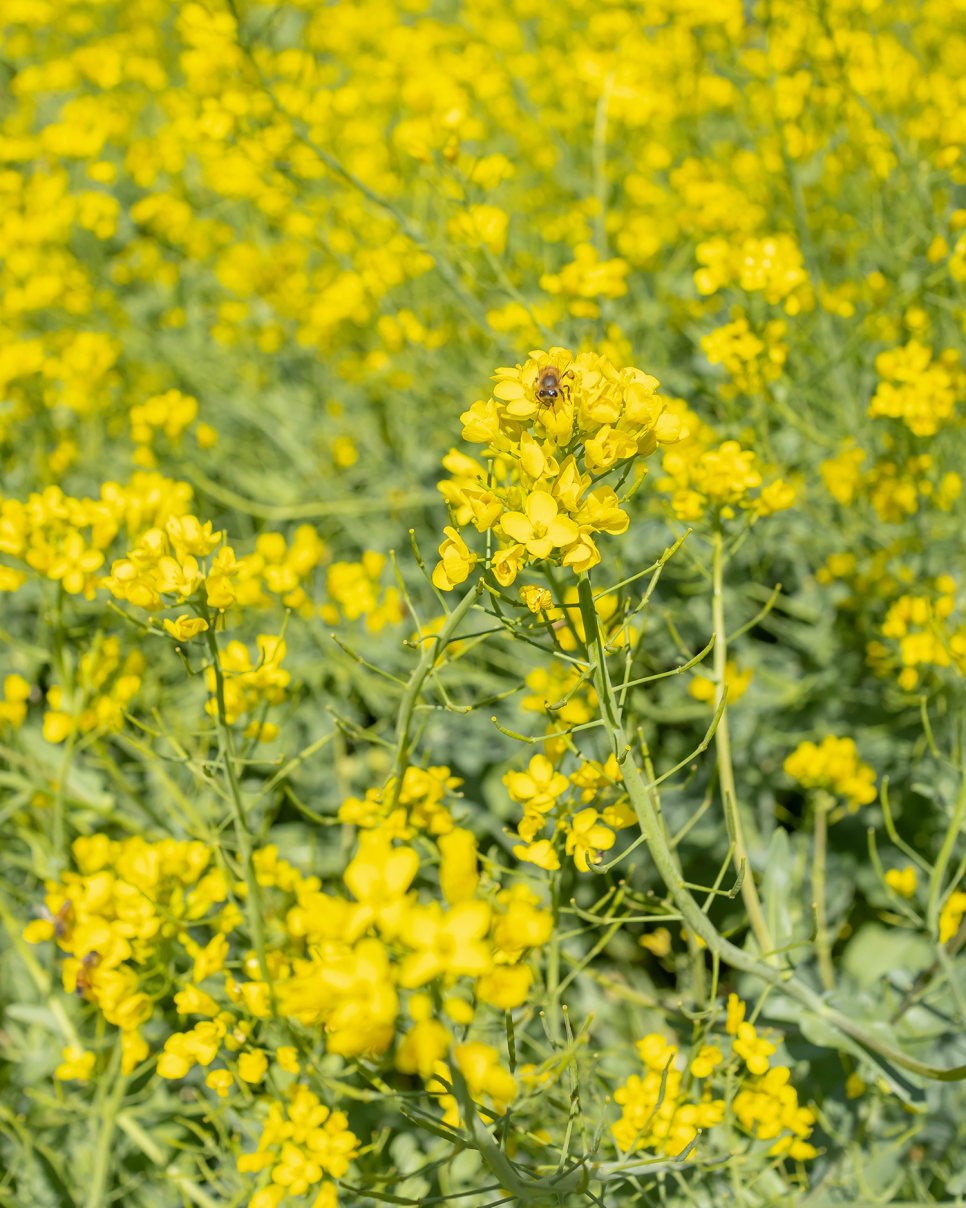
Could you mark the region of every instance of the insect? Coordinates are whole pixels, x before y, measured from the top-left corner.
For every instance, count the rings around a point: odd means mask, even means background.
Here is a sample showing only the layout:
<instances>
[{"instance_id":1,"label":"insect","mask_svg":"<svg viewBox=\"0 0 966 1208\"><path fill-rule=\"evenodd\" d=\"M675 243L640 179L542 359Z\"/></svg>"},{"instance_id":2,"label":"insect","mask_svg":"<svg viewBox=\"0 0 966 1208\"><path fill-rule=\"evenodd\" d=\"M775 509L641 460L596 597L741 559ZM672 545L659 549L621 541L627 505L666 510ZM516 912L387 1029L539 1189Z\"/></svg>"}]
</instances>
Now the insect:
<instances>
[{"instance_id":1,"label":"insect","mask_svg":"<svg viewBox=\"0 0 966 1208\"><path fill-rule=\"evenodd\" d=\"M88 974L101 961L98 952L90 952L82 958L77 972L76 983L76 994L80 997L88 999L90 987L88 980Z\"/></svg>"},{"instance_id":2,"label":"insect","mask_svg":"<svg viewBox=\"0 0 966 1208\"><path fill-rule=\"evenodd\" d=\"M560 395L566 392L569 402L570 385L563 382L564 378L574 379L575 375L572 370L562 374L560 370L554 366L547 366L539 374L536 384L536 398L545 405L551 405L555 403Z\"/></svg>"},{"instance_id":3,"label":"insect","mask_svg":"<svg viewBox=\"0 0 966 1208\"><path fill-rule=\"evenodd\" d=\"M36 912L40 917L53 925L56 938L61 939L65 935L73 906L72 900L67 899L60 908L55 917L46 906L39 907Z\"/></svg>"}]
</instances>

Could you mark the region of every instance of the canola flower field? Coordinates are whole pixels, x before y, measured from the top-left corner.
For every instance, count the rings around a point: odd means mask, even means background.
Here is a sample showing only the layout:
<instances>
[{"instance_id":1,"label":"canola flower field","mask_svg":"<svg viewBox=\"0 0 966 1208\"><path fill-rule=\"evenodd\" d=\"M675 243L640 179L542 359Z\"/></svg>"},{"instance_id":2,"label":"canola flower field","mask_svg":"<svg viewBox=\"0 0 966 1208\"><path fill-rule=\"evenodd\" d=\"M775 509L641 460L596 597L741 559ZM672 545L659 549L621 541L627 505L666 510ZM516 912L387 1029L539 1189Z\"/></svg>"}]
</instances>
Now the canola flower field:
<instances>
[{"instance_id":1,"label":"canola flower field","mask_svg":"<svg viewBox=\"0 0 966 1208\"><path fill-rule=\"evenodd\" d=\"M962 1203L966 1191L966 557L962 474L966 409L966 6L954 0L205 0L2 0L0 41L0 1206L197 1208L765 1206Z\"/></svg>"}]
</instances>

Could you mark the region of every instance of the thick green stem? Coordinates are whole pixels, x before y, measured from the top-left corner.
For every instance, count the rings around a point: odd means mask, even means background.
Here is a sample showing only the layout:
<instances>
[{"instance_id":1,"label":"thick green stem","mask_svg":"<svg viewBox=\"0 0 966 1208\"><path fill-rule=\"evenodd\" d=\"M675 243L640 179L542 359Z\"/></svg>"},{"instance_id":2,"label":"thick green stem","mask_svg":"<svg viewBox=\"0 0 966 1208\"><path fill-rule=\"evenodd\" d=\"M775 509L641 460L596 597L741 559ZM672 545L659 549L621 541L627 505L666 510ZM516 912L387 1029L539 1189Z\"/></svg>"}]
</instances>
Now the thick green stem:
<instances>
[{"instance_id":1,"label":"thick green stem","mask_svg":"<svg viewBox=\"0 0 966 1208\"><path fill-rule=\"evenodd\" d=\"M246 912L262 978L268 984L271 998L274 1005L274 991L267 961L262 896L253 861L251 835L247 825L246 812L233 760L230 729L227 722L223 675L219 659L219 651L211 617L206 607L203 614L210 624L206 635L216 682L216 696L220 754L229 784L229 799L239 856L246 886Z\"/></svg>"},{"instance_id":2,"label":"thick green stem","mask_svg":"<svg viewBox=\"0 0 966 1208\"><path fill-rule=\"evenodd\" d=\"M835 989L835 978L831 955L831 943L829 934L825 900L827 839L827 810L829 803L824 794L817 794L814 803L814 846L812 880L813 895L816 918L816 947L820 975L824 989L828 991Z\"/></svg>"},{"instance_id":3,"label":"thick green stem","mask_svg":"<svg viewBox=\"0 0 966 1208\"><path fill-rule=\"evenodd\" d=\"M735 845L733 859L737 871L745 862L745 875L742 884L742 895L753 931L763 954L771 953L774 946L771 939L748 859L735 789L730 743L726 697L727 689L726 679L727 649L723 594L723 555L721 530L716 527L713 536L712 559L714 654L714 668L717 681L715 707L724 706L715 735L719 777L725 815L730 837Z\"/></svg>"}]
</instances>

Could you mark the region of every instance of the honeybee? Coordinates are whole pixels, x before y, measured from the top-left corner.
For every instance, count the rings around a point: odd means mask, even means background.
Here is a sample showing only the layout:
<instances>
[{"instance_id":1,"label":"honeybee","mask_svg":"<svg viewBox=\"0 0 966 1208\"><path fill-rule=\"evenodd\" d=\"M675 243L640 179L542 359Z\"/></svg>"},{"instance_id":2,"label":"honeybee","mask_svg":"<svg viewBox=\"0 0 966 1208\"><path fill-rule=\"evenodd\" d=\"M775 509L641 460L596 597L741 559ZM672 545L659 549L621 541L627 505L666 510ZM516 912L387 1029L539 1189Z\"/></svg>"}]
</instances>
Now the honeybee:
<instances>
[{"instance_id":1,"label":"honeybee","mask_svg":"<svg viewBox=\"0 0 966 1208\"><path fill-rule=\"evenodd\" d=\"M37 908L36 913L42 918L53 925L56 938L61 940L66 933L70 916L72 912L73 902L68 898L62 905L55 917L45 905Z\"/></svg>"},{"instance_id":2,"label":"honeybee","mask_svg":"<svg viewBox=\"0 0 966 1208\"><path fill-rule=\"evenodd\" d=\"M98 952L90 952L81 959L76 978L76 993L80 998L90 999L90 986L88 980L88 973L99 964L100 958Z\"/></svg>"},{"instance_id":3,"label":"honeybee","mask_svg":"<svg viewBox=\"0 0 966 1208\"><path fill-rule=\"evenodd\" d=\"M562 394L566 393L568 401L571 387L563 382L564 378L575 379L575 374L569 370L563 374L556 366L547 366L539 373L536 384L536 398L545 405L553 405Z\"/></svg>"}]
</instances>

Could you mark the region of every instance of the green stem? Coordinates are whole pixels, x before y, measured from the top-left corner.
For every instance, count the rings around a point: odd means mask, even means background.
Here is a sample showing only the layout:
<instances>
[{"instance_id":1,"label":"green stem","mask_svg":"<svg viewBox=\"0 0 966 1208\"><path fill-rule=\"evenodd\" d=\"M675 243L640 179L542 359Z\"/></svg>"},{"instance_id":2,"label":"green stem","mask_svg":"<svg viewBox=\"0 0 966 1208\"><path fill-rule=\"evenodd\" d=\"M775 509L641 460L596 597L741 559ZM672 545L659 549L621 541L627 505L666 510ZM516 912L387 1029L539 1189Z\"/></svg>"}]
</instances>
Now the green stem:
<instances>
[{"instance_id":1,"label":"green stem","mask_svg":"<svg viewBox=\"0 0 966 1208\"><path fill-rule=\"evenodd\" d=\"M68 736L53 804L52 837L53 858L52 865L55 873L66 867L67 861L64 810L64 801L67 779L69 775L76 738L76 719L75 728Z\"/></svg>"},{"instance_id":2,"label":"green stem","mask_svg":"<svg viewBox=\"0 0 966 1208\"><path fill-rule=\"evenodd\" d=\"M110 1170L113 1140L117 1115L127 1084L127 1077L120 1074L122 1052L122 1035L119 1031L109 1067L104 1081L113 1088L105 1100L102 1108L100 1128L94 1155L94 1161L86 1204L88 1208L101 1208L107 1201L106 1193Z\"/></svg>"},{"instance_id":3,"label":"green stem","mask_svg":"<svg viewBox=\"0 0 966 1208\"><path fill-rule=\"evenodd\" d=\"M814 803L814 848L812 882L816 922L816 946L820 976L824 989L828 991L835 989L834 969L831 958L831 944L828 929L825 897L827 841L827 814L828 802L823 794L817 794Z\"/></svg>"},{"instance_id":4,"label":"green stem","mask_svg":"<svg viewBox=\"0 0 966 1208\"><path fill-rule=\"evenodd\" d=\"M716 709L724 706L715 735L719 776L726 822L735 847L733 857L736 870L745 862L746 872L742 885L742 895L751 925L762 953L772 953L773 945L761 905L748 858L737 800L730 746L726 694L727 643L723 599L723 555L721 530L716 525L712 540L712 588L713 628L715 636L714 655L714 670L717 683L715 705Z\"/></svg>"},{"instance_id":5,"label":"green stem","mask_svg":"<svg viewBox=\"0 0 966 1208\"><path fill-rule=\"evenodd\" d=\"M966 814L966 773L961 773L961 782L958 800L939 855L930 877L927 910L927 924L934 935L938 936L940 905L943 878L952 854L953 848L962 828L963 821Z\"/></svg>"},{"instance_id":6,"label":"green stem","mask_svg":"<svg viewBox=\"0 0 966 1208\"><path fill-rule=\"evenodd\" d=\"M211 615L205 604L203 614L209 625L206 635L216 682L217 719L221 757L229 784L229 800L239 854L246 886L246 911L262 978L268 985L274 1010L274 991L267 962L262 897L253 861L251 835L247 825L245 808L232 757L230 728L227 724L223 675L220 664L218 646Z\"/></svg>"},{"instance_id":7,"label":"green stem","mask_svg":"<svg viewBox=\"0 0 966 1208\"><path fill-rule=\"evenodd\" d=\"M435 639L427 641L421 659L411 674L399 708L396 730L396 753L395 766L396 780L393 805L397 804L405 771L409 765L410 735L413 714L424 683L433 670L439 650L445 649L446 644L483 591L484 585L482 577L475 587L467 593L447 619Z\"/></svg>"}]
</instances>

